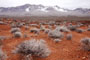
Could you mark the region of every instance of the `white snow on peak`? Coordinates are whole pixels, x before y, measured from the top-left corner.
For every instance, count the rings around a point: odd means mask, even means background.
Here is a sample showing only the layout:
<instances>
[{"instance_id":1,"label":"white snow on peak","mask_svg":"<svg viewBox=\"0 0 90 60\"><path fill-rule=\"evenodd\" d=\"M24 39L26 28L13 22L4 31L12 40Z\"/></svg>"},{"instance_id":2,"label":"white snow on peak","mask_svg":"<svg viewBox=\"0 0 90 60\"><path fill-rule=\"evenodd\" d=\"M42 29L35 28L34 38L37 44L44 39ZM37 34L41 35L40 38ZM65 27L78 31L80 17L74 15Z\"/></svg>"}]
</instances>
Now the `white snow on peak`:
<instances>
[{"instance_id":1,"label":"white snow on peak","mask_svg":"<svg viewBox=\"0 0 90 60\"><path fill-rule=\"evenodd\" d=\"M48 12L46 9L48 8L46 7L44 8L42 8L41 11Z\"/></svg>"},{"instance_id":2,"label":"white snow on peak","mask_svg":"<svg viewBox=\"0 0 90 60\"><path fill-rule=\"evenodd\" d=\"M45 7L43 8L37 9L44 12L48 12L46 9L49 7Z\"/></svg>"},{"instance_id":3,"label":"white snow on peak","mask_svg":"<svg viewBox=\"0 0 90 60\"><path fill-rule=\"evenodd\" d=\"M62 8L59 8L55 6L52 7L57 11L63 12L67 12L68 11ZM47 6L43 8L42 7L38 7L40 8L38 9L37 10L45 12L48 12L47 8L49 7ZM27 7L25 11L27 12L31 11L29 10L30 8L29 6L28 9Z\"/></svg>"},{"instance_id":4,"label":"white snow on peak","mask_svg":"<svg viewBox=\"0 0 90 60\"><path fill-rule=\"evenodd\" d=\"M55 10L63 12L67 12L65 9L61 8L53 7Z\"/></svg>"},{"instance_id":5,"label":"white snow on peak","mask_svg":"<svg viewBox=\"0 0 90 60\"><path fill-rule=\"evenodd\" d=\"M30 8L31 7L26 8L26 12L29 12L29 8Z\"/></svg>"}]
</instances>

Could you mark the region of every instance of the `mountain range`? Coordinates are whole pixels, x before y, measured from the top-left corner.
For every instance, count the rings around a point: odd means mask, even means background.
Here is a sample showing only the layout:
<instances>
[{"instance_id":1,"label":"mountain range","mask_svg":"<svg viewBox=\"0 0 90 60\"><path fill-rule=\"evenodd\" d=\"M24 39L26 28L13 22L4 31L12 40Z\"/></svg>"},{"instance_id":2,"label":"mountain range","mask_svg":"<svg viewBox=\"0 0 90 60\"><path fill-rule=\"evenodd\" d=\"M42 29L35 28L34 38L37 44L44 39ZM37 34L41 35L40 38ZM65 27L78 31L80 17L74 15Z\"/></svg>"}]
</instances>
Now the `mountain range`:
<instances>
[{"instance_id":1,"label":"mountain range","mask_svg":"<svg viewBox=\"0 0 90 60\"><path fill-rule=\"evenodd\" d=\"M13 7L0 7L0 16L90 16L90 9L88 8L77 8L73 10L68 9L64 8L62 8L56 5L57 6L51 6L37 5L26 4L24 5Z\"/></svg>"}]
</instances>

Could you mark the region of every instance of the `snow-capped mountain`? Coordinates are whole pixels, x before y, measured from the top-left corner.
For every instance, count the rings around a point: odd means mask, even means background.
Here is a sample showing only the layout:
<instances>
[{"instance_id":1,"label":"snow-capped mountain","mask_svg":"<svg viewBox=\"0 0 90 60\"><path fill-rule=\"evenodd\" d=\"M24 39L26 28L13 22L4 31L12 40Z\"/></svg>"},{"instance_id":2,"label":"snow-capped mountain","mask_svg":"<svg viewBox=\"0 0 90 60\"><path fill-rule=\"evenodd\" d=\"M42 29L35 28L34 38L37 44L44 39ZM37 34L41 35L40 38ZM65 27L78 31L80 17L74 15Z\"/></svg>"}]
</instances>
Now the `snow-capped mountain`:
<instances>
[{"instance_id":1,"label":"snow-capped mountain","mask_svg":"<svg viewBox=\"0 0 90 60\"><path fill-rule=\"evenodd\" d=\"M23 5L14 7L10 7L4 8L6 7L0 7L0 15L4 15L15 16L66 16L70 15L77 16L90 16L90 9L84 8L79 8L72 10L67 9L63 8L60 7L56 5L57 6L50 6L36 5L27 4Z\"/></svg>"}]
</instances>

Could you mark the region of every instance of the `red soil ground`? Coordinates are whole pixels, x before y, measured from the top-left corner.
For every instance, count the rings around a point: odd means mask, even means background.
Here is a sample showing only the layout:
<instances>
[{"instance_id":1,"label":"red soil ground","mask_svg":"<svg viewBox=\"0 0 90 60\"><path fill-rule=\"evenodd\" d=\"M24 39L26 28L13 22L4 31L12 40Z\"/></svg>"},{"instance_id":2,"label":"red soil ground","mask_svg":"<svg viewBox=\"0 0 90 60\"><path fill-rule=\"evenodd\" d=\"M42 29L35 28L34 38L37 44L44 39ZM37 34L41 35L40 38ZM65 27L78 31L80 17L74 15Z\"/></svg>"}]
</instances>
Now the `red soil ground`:
<instances>
[{"instance_id":1,"label":"red soil ground","mask_svg":"<svg viewBox=\"0 0 90 60\"><path fill-rule=\"evenodd\" d=\"M14 50L17 45L26 40L29 40L33 38L38 39L42 39L46 40L47 43L49 48L50 48L50 49L52 53L46 58L33 57L34 59L35 60L90 60L90 52L83 51L81 48L80 44L80 40L85 37L90 37L90 32L86 31L88 32L79 33L75 32L71 32L73 36L73 39L71 40L66 40L66 38L64 37L61 42L57 43L54 42L53 39L49 38L48 35L43 32L39 32L41 33L37 36L36 36L32 33L29 32L29 30L25 30L25 28L23 27L21 28L23 35L25 33L30 37L25 38L21 37L23 38L12 38L13 35L10 33L11 27L10 29L10 25L0 25L0 35L11 37L3 41L3 50L8 56L7 60L22 60L22 56L19 54L14 54L13 55L12 50ZM82 27L81 28L85 29L88 27ZM30 28L32 28L31 26ZM66 33L65 34L66 36Z\"/></svg>"}]
</instances>

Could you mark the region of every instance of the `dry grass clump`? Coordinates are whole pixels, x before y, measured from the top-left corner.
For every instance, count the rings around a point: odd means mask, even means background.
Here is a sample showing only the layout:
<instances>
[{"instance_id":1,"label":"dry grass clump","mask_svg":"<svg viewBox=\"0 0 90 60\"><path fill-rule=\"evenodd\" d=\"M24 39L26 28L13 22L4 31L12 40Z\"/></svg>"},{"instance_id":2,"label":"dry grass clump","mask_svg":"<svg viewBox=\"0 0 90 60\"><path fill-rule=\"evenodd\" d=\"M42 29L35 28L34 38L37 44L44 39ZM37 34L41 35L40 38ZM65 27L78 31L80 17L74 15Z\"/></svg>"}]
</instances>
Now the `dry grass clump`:
<instances>
[{"instance_id":1,"label":"dry grass clump","mask_svg":"<svg viewBox=\"0 0 90 60\"><path fill-rule=\"evenodd\" d=\"M68 28L69 29L72 31L75 31L77 29L76 25L69 25Z\"/></svg>"},{"instance_id":2,"label":"dry grass clump","mask_svg":"<svg viewBox=\"0 0 90 60\"><path fill-rule=\"evenodd\" d=\"M0 36L0 46L4 45L3 44L3 40L4 40L8 37L4 36Z\"/></svg>"},{"instance_id":3,"label":"dry grass clump","mask_svg":"<svg viewBox=\"0 0 90 60\"><path fill-rule=\"evenodd\" d=\"M23 25L23 23L21 22L17 22L16 24L16 28L17 27L21 28Z\"/></svg>"},{"instance_id":4,"label":"dry grass clump","mask_svg":"<svg viewBox=\"0 0 90 60\"><path fill-rule=\"evenodd\" d=\"M59 27L60 26L56 27L56 30L63 32L70 32L70 30L65 26L61 26Z\"/></svg>"},{"instance_id":5,"label":"dry grass clump","mask_svg":"<svg viewBox=\"0 0 90 60\"><path fill-rule=\"evenodd\" d=\"M15 38L21 38L22 37L22 33L20 32L15 32L14 35Z\"/></svg>"},{"instance_id":6,"label":"dry grass clump","mask_svg":"<svg viewBox=\"0 0 90 60\"><path fill-rule=\"evenodd\" d=\"M12 28L11 31L11 33L20 32L21 31L20 28Z\"/></svg>"},{"instance_id":7,"label":"dry grass clump","mask_svg":"<svg viewBox=\"0 0 90 60\"><path fill-rule=\"evenodd\" d=\"M68 40L72 40L72 34L67 34L66 39Z\"/></svg>"},{"instance_id":8,"label":"dry grass clump","mask_svg":"<svg viewBox=\"0 0 90 60\"><path fill-rule=\"evenodd\" d=\"M58 39L54 39L54 42L57 43L63 40Z\"/></svg>"},{"instance_id":9,"label":"dry grass clump","mask_svg":"<svg viewBox=\"0 0 90 60\"><path fill-rule=\"evenodd\" d=\"M50 29L45 29L45 31L44 31L46 34L50 32Z\"/></svg>"},{"instance_id":10,"label":"dry grass clump","mask_svg":"<svg viewBox=\"0 0 90 60\"><path fill-rule=\"evenodd\" d=\"M16 28L17 27L15 23L11 23L11 28Z\"/></svg>"},{"instance_id":11,"label":"dry grass clump","mask_svg":"<svg viewBox=\"0 0 90 60\"><path fill-rule=\"evenodd\" d=\"M4 40L8 37L5 36L0 36L0 40Z\"/></svg>"},{"instance_id":12,"label":"dry grass clump","mask_svg":"<svg viewBox=\"0 0 90 60\"><path fill-rule=\"evenodd\" d=\"M79 22L77 22L77 27L80 27L85 25Z\"/></svg>"},{"instance_id":13,"label":"dry grass clump","mask_svg":"<svg viewBox=\"0 0 90 60\"><path fill-rule=\"evenodd\" d=\"M12 52L17 53L18 53L22 55L27 55L25 56L30 55L32 55L40 57L44 57L42 58L47 57L49 56L51 52L46 44L45 40L40 39L42 40L40 40L32 39L30 40L25 41L18 45L16 49Z\"/></svg>"},{"instance_id":14,"label":"dry grass clump","mask_svg":"<svg viewBox=\"0 0 90 60\"><path fill-rule=\"evenodd\" d=\"M39 26L37 25L39 24L30 24L30 26L35 27Z\"/></svg>"},{"instance_id":15,"label":"dry grass clump","mask_svg":"<svg viewBox=\"0 0 90 60\"><path fill-rule=\"evenodd\" d=\"M88 28L87 31L90 31L90 28Z\"/></svg>"},{"instance_id":16,"label":"dry grass clump","mask_svg":"<svg viewBox=\"0 0 90 60\"><path fill-rule=\"evenodd\" d=\"M82 29L76 29L76 32L81 33L85 31Z\"/></svg>"},{"instance_id":17,"label":"dry grass clump","mask_svg":"<svg viewBox=\"0 0 90 60\"><path fill-rule=\"evenodd\" d=\"M89 51L90 51L90 38L86 38L88 37L81 39L81 45L84 50Z\"/></svg>"},{"instance_id":18,"label":"dry grass clump","mask_svg":"<svg viewBox=\"0 0 90 60\"><path fill-rule=\"evenodd\" d=\"M29 36L26 34L24 34L23 37L26 38Z\"/></svg>"},{"instance_id":19,"label":"dry grass clump","mask_svg":"<svg viewBox=\"0 0 90 60\"><path fill-rule=\"evenodd\" d=\"M64 37L64 34L62 32L55 30L53 30L49 32L48 35L50 37L55 39L60 38L60 39Z\"/></svg>"},{"instance_id":20,"label":"dry grass clump","mask_svg":"<svg viewBox=\"0 0 90 60\"><path fill-rule=\"evenodd\" d=\"M4 25L7 24L2 21L0 21L0 25Z\"/></svg>"},{"instance_id":21,"label":"dry grass clump","mask_svg":"<svg viewBox=\"0 0 90 60\"><path fill-rule=\"evenodd\" d=\"M40 28L41 31L45 31L46 27L45 29L45 26L41 25Z\"/></svg>"},{"instance_id":22,"label":"dry grass clump","mask_svg":"<svg viewBox=\"0 0 90 60\"><path fill-rule=\"evenodd\" d=\"M52 29L52 26L50 25L47 26L49 27L47 28Z\"/></svg>"},{"instance_id":23,"label":"dry grass clump","mask_svg":"<svg viewBox=\"0 0 90 60\"><path fill-rule=\"evenodd\" d=\"M24 26L26 31L27 30L29 29L29 26Z\"/></svg>"},{"instance_id":24,"label":"dry grass clump","mask_svg":"<svg viewBox=\"0 0 90 60\"><path fill-rule=\"evenodd\" d=\"M2 50L2 48L0 48L0 60L6 60L7 56Z\"/></svg>"},{"instance_id":25,"label":"dry grass clump","mask_svg":"<svg viewBox=\"0 0 90 60\"><path fill-rule=\"evenodd\" d=\"M34 28L29 31L36 34L39 34L40 30L36 28Z\"/></svg>"}]
</instances>

